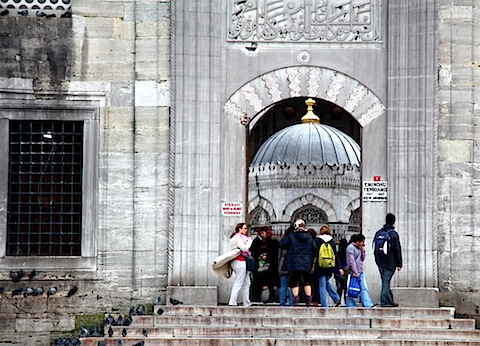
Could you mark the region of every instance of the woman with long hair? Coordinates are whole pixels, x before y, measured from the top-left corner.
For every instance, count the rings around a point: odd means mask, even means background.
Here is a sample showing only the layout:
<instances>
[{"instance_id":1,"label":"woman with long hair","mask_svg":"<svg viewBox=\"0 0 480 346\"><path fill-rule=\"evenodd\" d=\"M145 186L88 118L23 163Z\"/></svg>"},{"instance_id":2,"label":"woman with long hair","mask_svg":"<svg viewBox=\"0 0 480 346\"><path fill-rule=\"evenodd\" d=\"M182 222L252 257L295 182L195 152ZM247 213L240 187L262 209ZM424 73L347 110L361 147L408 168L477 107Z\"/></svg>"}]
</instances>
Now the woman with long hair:
<instances>
[{"instance_id":1,"label":"woman with long hair","mask_svg":"<svg viewBox=\"0 0 480 346\"><path fill-rule=\"evenodd\" d=\"M237 306L237 300L240 290L242 291L242 296L243 306L247 307L251 305L249 294L251 281L250 280L250 274L247 270L246 265L245 256L250 255L250 251L249 250L253 240L247 235L248 231L248 226L244 223L238 223L235 227L235 231L230 238L230 249L234 249L238 248L243 252L231 261L231 267L235 275L234 282L229 301L229 306Z\"/></svg>"}]
</instances>

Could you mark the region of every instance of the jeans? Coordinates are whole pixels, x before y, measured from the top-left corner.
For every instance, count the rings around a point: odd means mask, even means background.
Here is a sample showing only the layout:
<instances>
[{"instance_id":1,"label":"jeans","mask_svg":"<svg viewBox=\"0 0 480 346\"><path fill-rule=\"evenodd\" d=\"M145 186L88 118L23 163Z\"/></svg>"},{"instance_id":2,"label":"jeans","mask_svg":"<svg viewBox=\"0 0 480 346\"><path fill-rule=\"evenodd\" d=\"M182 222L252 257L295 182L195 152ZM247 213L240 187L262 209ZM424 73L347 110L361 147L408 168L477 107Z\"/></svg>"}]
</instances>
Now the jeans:
<instances>
[{"instance_id":1,"label":"jeans","mask_svg":"<svg viewBox=\"0 0 480 346\"><path fill-rule=\"evenodd\" d=\"M242 300L244 306L250 306L251 304L249 297L250 285L251 284L250 277L250 273L246 269L246 262L244 261L234 260L231 262L231 266L235 274L233 287L232 288L229 303L230 306L237 306L237 299L241 289L242 292Z\"/></svg>"},{"instance_id":2,"label":"jeans","mask_svg":"<svg viewBox=\"0 0 480 346\"><path fill-rule=\"evenodd\" d=\"M364 273L360 273L360 295L363 307L373 307L374 305L370 297L366 281L366 278ZM347 296L346 303L346 307L355 307L356 305L356 300L355 298L351 298Z\"/></svg>"},{"instance_id":3,"label":"jeans","mask_svg":"<svg viewBox=\"0 0 480 346\"><path fill-rule=\"evenodd\" d=\"M324 276L318 276L318 283L320 298L320 302L322 307L328 307L327 296L327 292L329 293L328 294L333 300L335 304L340 301L340 298L338 294L330 282L330 277Z\"/></svg>"},{"instance_id":4,"label":"jeans","mask_svg":"<svg viewBox=\"0 0 480 346\"><path fill-rule=\"evenodd\" d=\"M395 269L389 269L381 268L379 267L382 283L380 299L380 303L382 306L395 304L392 292L390 286L391 280L395 272Z\"/></svg>"},{"instance_id":5,"label":"jeans","mask_svg":"<svg viewBox=\"0 0 480 346\"><path fill-rule=\"evenodd\" d=\"M292 289L288 287L288 274L281 274L280 277L280 282L281 284L279 292L279 296L280 306L286 306L287 294L288 292L288 302L291 307L293 304L293 296Z\"/></svg>"}]
</instances>

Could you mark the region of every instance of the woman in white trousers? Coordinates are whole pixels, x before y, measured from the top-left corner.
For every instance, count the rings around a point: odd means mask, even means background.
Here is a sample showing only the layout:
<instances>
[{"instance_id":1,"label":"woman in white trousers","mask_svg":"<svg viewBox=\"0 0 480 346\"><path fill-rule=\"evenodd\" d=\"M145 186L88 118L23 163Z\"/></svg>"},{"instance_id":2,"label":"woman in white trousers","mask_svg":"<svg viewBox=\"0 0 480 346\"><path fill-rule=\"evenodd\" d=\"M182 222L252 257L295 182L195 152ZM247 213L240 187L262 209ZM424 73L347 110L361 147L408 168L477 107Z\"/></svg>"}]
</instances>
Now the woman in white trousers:
<instances>
[{"instance_id":1,"label":"woman in white trousers","mask_svg":"<svg viewBox=\"0 0 480 346\"><path fill-rule=\"evenodd\" d=\"M250 254L249 250L253 240L247 235L248 231L248 226L244 223L240 223L235 226L235 231L230 238L230 249L241 248L239 249L243 252L231 261L231 267L235 274L234 281L229 301L229 306L237 306L237 299L241 289L242 295L243 306L247 307L251 305L249 294L251 281L250 280L250 274L246 269L246 262L244 256Z\"/></svg>"}]
</instances>

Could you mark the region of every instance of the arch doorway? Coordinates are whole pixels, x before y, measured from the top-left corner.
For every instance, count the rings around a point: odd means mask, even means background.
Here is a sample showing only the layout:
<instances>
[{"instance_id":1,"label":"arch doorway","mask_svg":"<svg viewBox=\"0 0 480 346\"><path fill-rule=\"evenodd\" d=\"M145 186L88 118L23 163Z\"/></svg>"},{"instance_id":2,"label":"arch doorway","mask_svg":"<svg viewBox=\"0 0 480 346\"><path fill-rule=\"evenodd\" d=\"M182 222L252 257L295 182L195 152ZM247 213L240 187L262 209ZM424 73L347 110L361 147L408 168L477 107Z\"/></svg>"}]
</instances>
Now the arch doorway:
<instances>
[{"instance_id":1,"label":"arch doorway","mask_svg":"<svg viewBox=\"0 0 480 346\"><path fill-rule=\"evenodd\" d=\"M340 129L351 137L365 150L364 134L366 128L368 133L378 133L378 129L384 126L386 108L375 94L367 87L353 78L338 71L314 66L297 66L284 68L266 73L247 83L231 95L222 108L229 118L246 127L245 133L250 147L243 152L246 157L245 165L248 167L259 146L271 135L286 127L296 123L305 112L304 100L309 97L314 98L318 103L314 108L325 123ZM244 175L245 183L245 202L252 217L264 221L282 218L282 222L286 224L292 221L287 216L291 217L296 210L308 204L307 193L292 204L297 207L292 210L287 206L284 210L275 210L272 206L272 202L260 195L253 197L247 195L249 190L256 188L257 182L248 183L248 171ZM352 232L364 226L365 214L364 208L360 208L360 197L347 202L348 206L343 210L337 210L329 220L330 224ZM369 140L366 146L374 155L369 154L369 165L362 167L362 174L383 173L385 166L376 164L381 161L384 150L371 150L379 146ZM234 147L234 139L228 137L225 142L226 147L230 148L229 143ZM383 142L385 137L382 133L374 141ZM328 213L328 205L319 208ZM348 220L340 225L338 219ZM370 218L377 217L371 213Z\"/></svg>"}]
</instances>

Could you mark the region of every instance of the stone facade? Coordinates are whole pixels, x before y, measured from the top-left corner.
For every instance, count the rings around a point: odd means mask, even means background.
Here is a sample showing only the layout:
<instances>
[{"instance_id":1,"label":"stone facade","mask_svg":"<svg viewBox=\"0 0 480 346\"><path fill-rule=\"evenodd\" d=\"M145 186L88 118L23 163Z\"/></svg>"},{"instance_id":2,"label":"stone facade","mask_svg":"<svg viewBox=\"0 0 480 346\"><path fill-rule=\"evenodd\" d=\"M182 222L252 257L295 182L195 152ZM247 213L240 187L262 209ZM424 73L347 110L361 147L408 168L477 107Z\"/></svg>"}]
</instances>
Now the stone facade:
<instances>
[{"instance_id":1,"label":"stone facade","mask_svg":"<svg viewBox=\"0 0 480 346\"><path fill-rule=\"evenodd\" d=\"M219 278L210 269L211 260L228 247L228 236L241 217L221 217L221 202L242 201L246 207L245 126L272 104L293 97L323 98L349 111L362 127L362 180L369 180L380 175L389 185L388 203L362 203L362 230L369 243L387 211L395 213L404 251L405 268L394 278L395 287L438 288L441 302L478 318L478 228L476 194L479 184L477 119L479 112L477 92L479 61L477 34L480 1L370 1L361 10L374 17L363 37L345 36L294 39L295 30L277 38L247 37L230 33L233 1L218 0L124 1L73 1L73 18L56 18L5 16L0 19L0 123L5 157L7 121L27 117L38 120L59 110L61 120L73 112L92 125L88 133L95 151L85 172L94 191L86 203L84 257L49 259L5 256L8 180L7 162L0 161L2 203L0 207L0 281L8 293L16 287L8 278L9 270L37 268L37 283L46 287L58 283L61 293L76 283L80 293L68 313L84 313L153 301L158 294L165 296L168 285L218 289L218 301L225 302L231 283ZM367 258L368 279L374 296L378 294L378 275L371 256ZM17 324L25 325L25 310L18 308L33 301L8 298L16 301ZM63 314L60 300L55 308L33 303L43 313ZM297 6L312 1L291 1ZM360 10L352 0L352 11Z\"/></svg>"}]
</instances>

